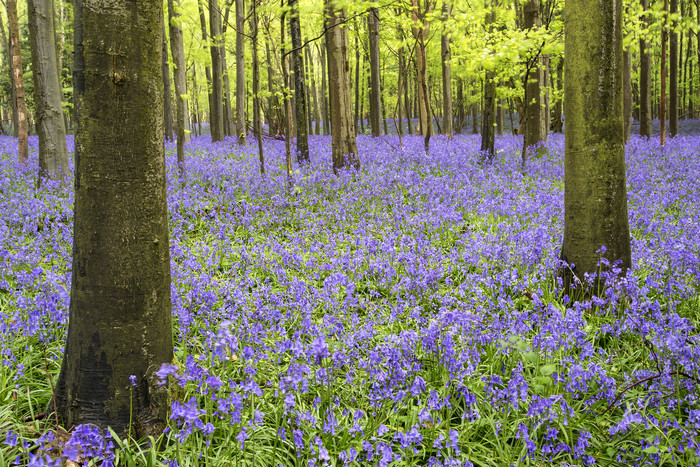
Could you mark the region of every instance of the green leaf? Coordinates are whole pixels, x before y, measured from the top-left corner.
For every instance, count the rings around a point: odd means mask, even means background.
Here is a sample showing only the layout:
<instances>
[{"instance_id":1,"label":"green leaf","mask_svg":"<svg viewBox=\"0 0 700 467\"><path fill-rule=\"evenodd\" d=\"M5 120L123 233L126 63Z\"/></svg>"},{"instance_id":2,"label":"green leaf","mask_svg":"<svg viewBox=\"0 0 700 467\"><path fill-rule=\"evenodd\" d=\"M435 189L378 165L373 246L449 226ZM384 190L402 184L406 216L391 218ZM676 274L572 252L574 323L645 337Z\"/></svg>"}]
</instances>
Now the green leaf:
<instances>
[{"instance_id":1,"label":"green leaf","mask_svg":"<svg viewBox=\"0 0 700 467\"><path fill-rule=\"evenodd\" d=\"M551 376L556 370L556 365L554 364L548 364L540 367L540 373L544 376Z\"/></svg>"},{"instance_id":2,"label":"green leaf","mask_svg":"<svg viewBox=\"0 0 700 467\"><path fill-rule=\"evenodd\" d=\"M656 446L650 446L646 448L642 451L648 454L655 454L659 452L659 448Z\"/></svg>"}]
</instances>

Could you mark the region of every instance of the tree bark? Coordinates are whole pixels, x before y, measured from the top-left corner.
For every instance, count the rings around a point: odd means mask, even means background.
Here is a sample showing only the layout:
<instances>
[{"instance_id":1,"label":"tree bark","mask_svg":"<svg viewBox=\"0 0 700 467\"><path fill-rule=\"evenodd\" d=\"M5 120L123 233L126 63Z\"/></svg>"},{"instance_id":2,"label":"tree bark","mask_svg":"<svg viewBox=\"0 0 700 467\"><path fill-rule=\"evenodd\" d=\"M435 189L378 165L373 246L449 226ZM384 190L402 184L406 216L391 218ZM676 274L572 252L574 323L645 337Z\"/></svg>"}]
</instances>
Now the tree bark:
<instances>
[{"instance_id":1,"label":"tree bark","mask_svg":"<svg viewBox=\"0 0 700 467\"><path fill-rule=\"evenodd\" d=\"M675 137L678 133L678 117L679 113L678 104L678 61L679 56L678 49L678 35L675 31L677 21L674 19L671 24L671 28L669 40L669 130L669 137ZM678 0L670 0L670 14L675 15L678 11Z\"/></svg>"},{"instance_id":2,"label":"tree bark","mask_svg":"<svg viewBox=\"0 0 700 467\"><path fill-rule=\"evenodd\" d=\"M420 126L424 141L424 148L427 153L429 150L429 144L433 129L432 120L432 114L430 104L430 95L428 89L426 43L429 33L430 24L427 18L432 11L432 4L426 4L425 8L421 9L419 4L419 0L412 0L413 9L412 13L414 25L412 29L413 34L416 41L416 56L417 78L420 122Z\"/></svg>"},{"instance_id":3,"label":"tree bark","mask_svg":"<svg viewBox=\"0 0 700 467\"><path fill-rule=\"evenodd\" d=\"M12 80L15 91L15 100L17 111L18 143L18 149L19 161L26 164L28 157L28 133L27 112L25 98L25 93L23 83L23 75L20 45L19 26L17 12L17 4L16 0L7 0L6 4L8 19L8 25L10 40Z\"/></svg>"},{"instance_id":4,"label":"tree bark","mask_svg":"<svg viewBox=\"0 0 700 467\"><path fill-rule=\"evenodd\" d=\"M177 159L180 170L184 169L184 143L189 140L188 130L189 124L188 100L186 94L186 68L184 52L183 35L181 25L180 13L175 8L175 1L180 9L180 0L168 0L168 11L171 52L174 68L173 72L176 101L177 151Z\"/></svg>"},{"instance_id":5,"label":"tree bark","mask_svg":"<svg viewBox=\"0 0 700 467\"><path fill-rule=\"evenodd\" d=\"M323 131L324 135L330 135L330 125L328 105L327 78L327 68L326 66L327 62L325 48L325 44L320 44L319 47L321 59L320 61L321 75L322 80L321 83L321 93L322 97L321 102L323 125Z\"/></svg>"},{"instance_id":6,"label":"tree bark","mask_svg":"<svg viewBox=\"0 0 700 467\"><path fill-rule=\"evenodd\" d=\"M308 75L309 73L310 81L311 95L313 99L313 114L314 134L319 135L321 134L321 123L320 98L319 96L316 78L316 74L311 48L307 47L305 50L306 59L309 66Z\"/></svg>"},{"instance_id":7,"label":"tree bark","mask_svg":"<svg viewBox=\"0 0 700 467\"><path fill-rule=\"evenodd\" d=\"M567 0L565 7L565 113L566 117L565 140L565 200L564 236L561 258L568 264L574 264L574 268L563 271L566 284L570 284L574 275L583 280L584 273L595 274L599 271L599 261L602 256L612 264L618 262L624 274L631 267L630 238L628 219L625 167L625 149L623 119L623 100L622 0L612 0L604 2L591 2L587 0Z\"/></svg>"},{"instance_id":8,"label":"tree bark","mask_svg":"<svg viewBox=\"0 0 700 467\"><path fill-rule=\"evenodd\" d=\"M667 83L666 77L667 69L667 56L666 51L667 47L668 35L667 27L668 23L668 15L669 7L668 0L664 0L664 16L661 43L660 85L660 108L659 112L660 132L660 143L663 147L666 143L666 103Z\"/></svg>"},{"instance_id":9,"label":"tree bark","mask_svg":"<svg viewBox=\"0 0 700 467\"><path fill-rule=\"evenodd\" d=\"M379 16L379 10L373 7L369 9L368 14L369 55L370 59L370 119L372 135L376 137L381 135L381 123L382 119L381 98L381 82L380 63L379 40L379 27L380 23Z\"/></svg>"},{"instance_id":10,"label":"tree bark","mask_svg":"<svg viewBox=\"0 0 700 467\"><path fill-rule=\"evenodd\" d=\"M246 126L245 105L245 52L244 19L244 0L236 0L236 23L237 27L236 38L236 130L239 144L244 144L247 131Z\"/></svg>"},{"instance_id":11,"label":"tree bark","mask_svg":"<svg viewBox=\"0 0 700 467\"><path fill-rule=\"evenodd\" d=\"M453 119L452 102L451 73L451 62L450 39L447 29L447 25L451 15L451 8L449 0L443 0L442 10L443 18L443 25L445 28L441 37L442 72L443 104L443 113L442 126L443 134L452 136L453 132L453 127L452 123Z\"/></svg>"},{"instance_id":12,"label":"tree bark","mask_svg":"<svg viewBox=\"0 0 700 467\"><path fill-rule=\"evenodd\" d=\"M258 58L258 25L257 6L258 0L253 0L251 24L251 30L253 61L252 59L253 69L253 124L258 146L260 171L261 175L265 175L265 166L263 149L262 128L262 122L260 106L259 87L260 76Z\"/></svg>"},{"instance_id":13,"label":"tree bark","mask_svg":"<svg viewBox=\"0 0 700 467\"><path fill-rule=\"evenodd\" d=\"M163 22L162 31L163 40L162 45L162 69L163 79L164 101L164 117L165 139L169 141L173 141L173 123L172 118L171 95L170 78L168 56L168 43L165 28L165 22Z\"/></svg>"},{"instance_id":14,"label":"tree bark","mask_svg":"<svg viewBox=\"0 0 700 467\"><path fill-rule=\"evenodd\" d=\"M624 130L624 138L625 142L629 141L631 135L632 117L632 109L633 105L632 98L632 81L631 77L632 55L630 48L628 47L624 50L623 65L623 102L624 110L623 114Z\"/></svg>"},{"instance_id":15,"label":"tree bark","mask_svg":"<svg viewBox=\"0 0 700 467\"><path fill-rule=\"evenodd\" d=\"M560 56L557 66L557 80L556 84L558 92L558 98L555 104L552 119L552 128L555 133L563 133L563 123L562 119L563 111L563 77L565 58Z\"/></svg>"},{"instance_id":16,"label":"tree bark","mask_svg":"<svg viewBox=\"0 0 700 467\"><path fill-rule=\"evenodd\" d=\"M306 91L304 61L303 63L302 45L300 25L298 14L297 0L289 0L290 14L290 19L289 23L292 46L291 54L292 58L294 74L295 104L295 114L297 133L296 142L297 162L300 164L309 162L308 131L307 100Z\"/></svg>"},{"instance_id":17,"label":"tree bark","mask_svg":"<svg viewBox=\"0 0 700 467\"><path fill-rule=\"evenodd\" d=\"M58 180L63 180L68 172L68 153L66 143L66 133L61 100L63 93L58 72L57 63L54 18L54 5L52 0L28 0L28 14L33 73L37 131L39 139L39 160L38 185L41 186L43 179Z\"/></svg>"},{"instance_id":18,"label":"tree bark","mask_svg":"<svg viewBox=\"0 0 700 467\"><path fill-rule=\"evenodd\" d=\"M93 0L75 0L75 39L74 92L77 121L76 143L75 206L71 292L67 338L61 370L56 388L57 411L66 427L90 423L102 428L112 427L121 437L129 432L134 439L159 435L166 426L170 399L166 386L160 386L156 372L173 358L170 289L170 263L164 151L162 76L161 62L163 9L161 0L114 0L108 10Z\"/></svg>"},{"instance_id":19,"label":"tree bark","mask_svg":"<svg viewBox=\"0 0 700 467\"><path fill-rule=\"evenodd\" d=\"M523 121L525 127L524 138L524 142L522 152L522 165L524 166L528 157L528 154L540 145L542 141L541 114L541 92L540 85L542 78L542 66L538 50L536 55L530 58L525 76L525 95L524 99L525 115ZM529 31L534 31L540 27L540 0L528 0L523 9L524 15L524 28Z\"/></svg>"},{"instance_id":20,"label":"tree bark","mask_svg":"<svg viewBox=\"0 0 700 467\"><path fill-rule=\"evenodd\" d=\"M210 110L210 129L212 142L218 142L223 140L224 134L223 93L223 68L220 45L221 35L221 17L218 5L217 0L209 0L209 7L210 29L211 42L210 51L212 63L212 104Z\"/></svg>"},{"instance_id":21,"label":"tree bark","mask_svg":"<svg viewBox=\"0 0 700 467\"><path fill-rule=\"evenodd\" d=\"M332 158L333 170L336 174L348 165L359 169L360 163L358 158L354 124L352 114L352 106L350 90L350 74L348 56L348 47L347 30L344 26L347 15L345 8L338 8L335 0L326 0L326 45L328 60L328 69L330 100L330 113L332 140Z\"/></svg>"},{"instance_id":22,"label":"tree bark","mask_svg":"<svg viewBox=\"0 0 700 467\"><path fill-rule=\"evenodd\" d=\"M206 17L202 3L203 0L197 0L198 11L199 15L202 40L206 47L209 41L208 37L206 19ZM208 64L204 67L207 86L207 91L209 110L209 121L211 121L211 109L213 105L212 98L213 100L212 91L212 79L211 68Z\"/></svg>"},{"instance_id":23,"label":"tree bark","mask_svg":"<svg viewBox=\"0 0 700 467\"><path fill-rule=\"evenodd\" d=\"M640 80L639 84L640 92L640 136L652 137L652 105L650 81L652 76L651 69L651 62L646 40L641 37L639 41L640 55ZM644 23L648 29L650 21L648 16L649 12L649 0L641 0L641 4L645 13ZM700 35L698 40L700 41Z\"/></svg>"}]
</instances>

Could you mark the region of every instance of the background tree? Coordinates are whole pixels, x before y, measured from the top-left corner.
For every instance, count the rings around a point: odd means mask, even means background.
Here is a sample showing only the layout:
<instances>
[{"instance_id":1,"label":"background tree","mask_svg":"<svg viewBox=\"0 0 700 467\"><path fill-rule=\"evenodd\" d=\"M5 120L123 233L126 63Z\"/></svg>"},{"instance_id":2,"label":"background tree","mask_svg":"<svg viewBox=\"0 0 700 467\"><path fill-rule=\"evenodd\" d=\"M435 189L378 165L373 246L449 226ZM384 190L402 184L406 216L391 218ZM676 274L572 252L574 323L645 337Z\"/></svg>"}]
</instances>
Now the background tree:
<instances>
[{"instance_id":1,"label":"background tree","mask_svg":"<svg viewBox=\"0 0 700 467\"><path fill-rule=\"evenodd\" d=\"M448 26L451 14L450 0L443 0L442 10L444 31L441 37L442 73L443 99L443 112L442 133L448 135L452 135L453 131L452 119L453 120L451 77L451 61L450 38L448 30Z\"/></svg>"},{"instance_id":2,"label":"background tree","mask_svg":"<svg viewBox=\"0 0 700 467\"><path fill-rule=\"evenodd\" d=\"M54 5L52 0L28 0L28 13L33 75L36 123L39 140L39 161L38 182L40 186L43 179L63 179L67 173L69 161L66 140L66 133L61 101L62 91L57 63L54 18Z\"/></svg>"},{"instance_id":3,"label":"background tree","mask_svg":"<svg viewBox=\"0 0 700 467\"><path fill-rule=\"evenodd\" d=\"M542 72L540 51L541 45L539 41L532 50L532 55L527 62L524 81L524 104L525 114L522 120L525 126L522 159L523 166L530 151L542 142L541 97L540 84L542 80ZM527 32L534 32L541 26L540 15L540 0L528 0L524 7L524 27Z\"/></svg>"},{"instance_id":4,"label":"background tree","mask_svg":"<svg viewBox=\"0 0 700 467\"><path fill-rule=\"evenodd\" d=\"M219 41L221 40L221 17L218 5L217 0L209 0L209 11L211 44L210 48L212 72L212 96L210 112L210 129L212 142L217 142L222 140L224 136L223 93L223 66Z\"/></svg>"},{"instance_id":5,"label":"background tree","mask_svg":"<svg viewBox=\"0 0 700 467\"><path fill-rule=\"evenodd\" d=\"M640 136L652 137L652 110L651 79L652 75L651 68L651 61L646 38L643 34L639 39L640 67L640 79L639 83L640 97ZM649 28L649 0L640 0L641 5L645 13L644 18L644 25Z\"/></svg>"},{"instance_id":6,"label":"background tree","mask_svg":"<svg viewBox=\"0 0 700 467\"><path fill-rule=\"evenodd\" d=\"M376 137L381 135L381 123L382 119L381 104L381 81L380 62L379 39L379 27L380 23L379 14L379 10L375 7L371 7L368 11L367 22L368 20L368 28L370 67L370 120L372 135Z\"/></svg>"},{"instance_id":7,"label":"background tree","mask_svg":"<svg viewBox=\"0 0 700 467\"><path fill-rule=\"evenodd\" d=\"M188 101L186 94L186 80L185 75L186 69L182 29L180 24L181 18L178 8L180 7L180 0L168 0L168 12L171 53L173 61L173 72L175 93L176 111L177 155L178 164L182 169L184 166L184 144L188 139L189 118ZM177 9L175 4L177 1Z\"/></svg>"},{"instance_id":8,"label":"background tree","mask_svg":"<svg viewBox=\"0 0 700 467\"><path fill-rule=\"evenodd\" d=\"M245 114L245 52L244 19L245 15L244 4L244 0L235 0L236 10L236 111L236 131L239 144L244 144L247 132Z\"/></svg>"},{"instance_id":9,"label":"background tree","mask_svg":"<svg viewBox=\"0 0 700 467\"><path fill-rule=\"evenodd\" d=\"M573 270L564 274L569 281L572 273L582 279L584 273L594 274L598 269L599 259L604 256L611 264L618 261L624 272L631 266L631 253L627 206L625 163L625 145L623 128L622 49L622 0L611 0L607 2L591 2L587 0L566 0L565 73L565 200L564 238L561 256L567 264L574 264ZM608 249L601 254L601 246Z\"/></svg>"},{"instance_id":10,"label":"background tree","mask_svg":"<svg viewBox=\"0 0 700 467\"><path fill-rule=\"evenodd\" d=\"M298 163L305 163L309 161L309 157L307 115L307 98L305 78L305 72L302 51L302 46L301 33L298 10L296 6L298 0L289 0L290 14L289 25L292 44L291 56L293 65L294 77L294 97L297 159Z\"/></svg>"},{"instance_id":11,"label":"background tree","mask_svg":"<svg viewBox=\"0 0 700 467\"><path fill-rule=\"evenodd\" d=\"M7 0L6 6L8 18L8 25L10 40L12 80L15 98L15 103L17 111L18 141L18 150L20 162L26 163L28 156L28 135L27 112L25 97L23 78L22 57L21 58L19 29L16 0Z\"/></svg>"},{"instance_id":12,"label":"background tree","mask_svg":"<svg viewBox=\"0 0 700 467\"><path fill-rule=\"evenodd\" d=\"M56 408L66 427L89 423L124 434L130 427L135 438L159 434L165 428L169 401L166 387L158 384L156 372L173 358L170 291L170 264L164 152L162 76L161 64L163 7L161 0L114 0L108 10L94 0L75 0L75 109L77 118L74 237L68 333L61 370L56 389Z\"/></svg>"}]
</instances>

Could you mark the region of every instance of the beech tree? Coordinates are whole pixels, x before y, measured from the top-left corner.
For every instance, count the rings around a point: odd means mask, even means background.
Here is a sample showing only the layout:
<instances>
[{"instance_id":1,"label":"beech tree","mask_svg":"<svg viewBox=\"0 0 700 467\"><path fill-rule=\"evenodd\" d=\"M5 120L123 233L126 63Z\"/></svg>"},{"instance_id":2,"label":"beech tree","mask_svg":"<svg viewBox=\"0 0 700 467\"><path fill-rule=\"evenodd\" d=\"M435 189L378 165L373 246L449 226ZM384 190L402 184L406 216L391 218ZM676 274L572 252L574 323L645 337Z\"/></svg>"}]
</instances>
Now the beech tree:
<instances>
[{"instance_id":1,"label":"beech tree","mask_svg":"<svg viewBox=\"0 0 700 467\"><path fill-rule=\"evenodd\" d=\"M210 106L210 129L212 142L217 142L222 140L224 136L223 86L223 69L220 44L221 36L221 17L218 5L217 0L209 0L209 10L211 41L212 41L210 48L212 67L212 97Z\"/></svg>"},{"instance_id":2,"label":"beech tree","mask_svg":"<svg viewBox=\"0 0 700 467\"><path fill-rule=\"evenodd\" d=\"M28 156L28 136L27 113L23 80L22 64L20 46L19 28L17 12L17 4L16 0L7 0L6 6L8 18L8 24L10 40L11 66L15 105L17 110L18 144L18 150L20 162L26 163Z\"/></svg>"},{"instance_id":3,"label":"beech tree","mask_svg":"<svg viewBox=\"0 0 700 467\"><path fill-rule=\"evenodd\" d=\"M640 136L651 137L652 131L651 78L652 74L651 69L651 61L646 39L642 35L639 40L640 60L640 80L639 84L640 96ZM645 26L648 28L649 24L648 14L649 10L649 0L640 0L640 2L645 14L644 19Z\"/></svg>"},{"instance_id":4,"label":"beech tree","mask_svg":"<svg viewBox=\"0 0 700 467\"><path fill-rule=\"evenodd\" d=\"M124 434L131 426L131 435L136 439L150 435L157 436L166 426L169 399L166 386L159 385L156 372L173 358L170 289L170 266L164 149L162 75L161 61L163 8L161 0L113 0L107 9L98 0L75 0L75 41L74 92L77 127L76 138L75 205L71 293L67 339L55 397L56 410L66 427L88 423Z\"/></svg>"},{"instance_id":5,"label":"beech tree","mask_svg":"<svg viewBox=\"0 0 700 467\"><path fill-rule=\"evenodd\" d=\"M368 24L370 71L370 122L372 135L376 137L381 135L381 123L382 119L381 104L381 82L380 63L379 40L379 27L380 23L379 16L379 10L375 7L371 7L368 12Z\"/></svg>"},{"instance_id":6,"label":"beech tree","mask_svg":"<svg viewBox=\"0 0 700 467\"><path fill-rule=\"evenodd\" d=\"M245 45L244 36L244 0L235 0L235 5L236 9L235 13L236 19L236 115L236 131L239 144L244 144L247 134L245 115L245 62L244 49Z\"/></svg>"},{"instance_id":7,"label":"beech tree","mask_svg":"<svg viewBox=\"0 0 700 467\"><path fill-rule=\"evenodd\" d=\"M611 264L619 261L623 272L631 266L631 253L627 206L624 131L623 127L622 46L622 0L611 0L604 2L591 2L587 0L566 0L565 71L565 198L564 237L561 257L566 263L574 265L572 269L563 271L568 283L575 276L582 278L585 273L593 274L598 271L600 257L606 258Z\"/></svg>"},{"instance_id":8,"label":"beech tree","mask_svg":"<svg viewBox=\"0 0 700 467\"><path fill-rule=\"evenodd\" d=\"M453 131L453 127L452 122L453 118L452 103L451 77L451 61L450 38L449 34L447 30L447 26L451 13L450 0L443 0L442 8L443 22L443 26L445 30L441 36L442 77L443 93L443 108L442 133L446 135L452 135Z\"/></svg>"},{"instance_id":9,"label":"beech tree","mask_svg":"<svg viewBox=\"0 0 700 467\"><path fill-rule=\"evenodd\" d=\"M305 163L309 161L308 134L307 98L305 78L305 71L302 52L302 47L301 32L297 4L297 0L289 0L290 14L289 25L292 44L291 56L294 75L294 97L296 137L296 147L297 161L300 163Z\"/></svg>"},{"instance_id":10,"label":"beech tree","mask_svg":"<svg viewBox=\"0 0 700 467\"><path fill-rule=\"evenodd\" d=\"M188 132L189 124L189 117L188 102L186 94L186 80L185 76L186 70L182 29L180 24L181 18L179 11L175 7L176 1L179 9L180 0L168 0L168 10L170 41L174 71L173 71L176 107L177 160L180 167L184 167L184 144L189 138Z\"/></svg>"}]
</instances>

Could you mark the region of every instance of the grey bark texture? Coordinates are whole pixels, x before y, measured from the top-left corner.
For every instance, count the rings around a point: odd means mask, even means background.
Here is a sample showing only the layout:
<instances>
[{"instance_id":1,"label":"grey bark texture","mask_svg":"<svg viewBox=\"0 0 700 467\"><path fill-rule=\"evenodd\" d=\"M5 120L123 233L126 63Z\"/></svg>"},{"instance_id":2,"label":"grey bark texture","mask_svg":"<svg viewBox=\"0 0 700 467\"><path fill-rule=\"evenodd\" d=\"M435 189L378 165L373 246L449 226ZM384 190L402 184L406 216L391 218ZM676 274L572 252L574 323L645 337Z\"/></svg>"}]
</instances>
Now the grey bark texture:
<instances>
[{"instance_id":1,"label":"grey bark texture","mask_svg":"<svg viewBox=\"0 0 700 467\"><path fill-rule=\"evenodd\" d=\"M168 53L168 44L164 20L162 28L163 41L162 44L162 70L163 78L164 100L164 117L165 137L167 141L172 141L173 137L173 129L171 92Z\"/></svg>"},{"instance_id":2,"label":"grey bark texture","mask_svg":"<svg viewBox=\"0 0 700 467\"><path fill-rule=\"evenodd\" d=\"M427 59L426 51L430 25L427 18L432 11L433 5L426 2L425 8L420 8L420 0L412 0L412 13L414 25L412 28L412 32L416 41L416 60L420 126L424 141L424 148L426 152L429 151L429 142L433 131L432 118L432 114L430 102L430 95L428 90Z\"/></svg>"},{"instance_id":3,"label":"grey bark texture","mask_svg":"<svg viewBox=\"0 0 700 467\"><path fill-rule=\"evenodd\" d=\"M453 135L453 130L452 90L451 81L451 61L450 38L448 32L445 30L441 36L442 73L443 102L443 113L442 132L446 135ZM449 0L443 0L442 10L444 27L446 27L451 15L451 8Z\"/></svg>"},{"instance_id":4,"label":"grey bark texture","mask_svg":"<svg viewBox=\"0 0 700 467\"><path fill-rule=\"evenodd\" d=\"M184 51L183 34L180 24L181 16L179 12L180 4L180 0L168 0L168 12L171 54L173 61L173 77L175 91L176 113L177 158L178 164L181 169L184 167L184 143L189 141L189 117L188 100L186 96L186 68ZM177 10L175 5L177 2Z\"/></svg>"},{"instance_id":5,"label":"grey bark texture","mask_svg":"<svg viewBox=\"0 0 700 467\"><path fill-rule=\"evenodd\" d=\"M327 22L326 42L330 98L330 116L332 140L332 162L333 170L336 174L348 165L356 169L360 167L357 151L355 127L352 114L352 105L350 89L350 75L348 55L348 44L347 31L344 26L347 15L345 9L336 7L336 0L326 0Z\"/></svg>"},{"instance_id":6,"label":"grey bark texture","mask_svg":"<svg viewBox=\"0 0 700 467\"><path fill-rule=\"evenodd\" d=\"M378 8L369 8L368 15L369 56L370 58L370 99L369 103L371 131L373 136L377 137L381 135L381 123L382 119L381 104L381 83L380 62L379 39L379 29L380 21Z\"/></svg>"},{"instance_id":7,"label":"grey bark texture","mask_svg":"<svg viewBox=\"0 0 700 467\"><path fill-rule=\"evenodd\" d=\"M574 275L583 280L584 273L596 274L601 256L611 263L619 261L624 273L631 266L630 239L627 205L624 131L623 126L623 99L622 0L612 0L604 2L591 2L587 0L567 0L565 8L565 116L565 196L564 237L561 257L564 262L575 265L572 270L564 269L565 282L570 283ZM601 246L607 247L606 253L601 253Z\"/></svg>"},{"instance_id":8,"label":"grey bark texture","mask_svg":"<svg viewBox=\"0 0 700 467\"><path fill-rule=\"evenodd\" d=\"M52 0L28 0L28 16L33 74L36 123L39 140L39 162L38 183L39 187L44 179L63 180L69 170L68 165L69 161L66 143L66 133L61 100L63 92L58 71L57 62L54 19L54 5Z\"/></svg>"},{"instance_id":9,"label":"grey bark texture","mask_svg":"<svg viewBox=\"0 0 700 467\"><path fill-rule=\"evenodd\" d=\"M265 173L265 167L263 147L262 122L262 118L260 106L259 85L260 76L258 58L258 27L257 0L253 0L251 24L251 32L253 61L253 125L258 145L260 172L263 176Z\"/></svg>"},{"instance_id":10,"label":"grey bark texture","mask_svg":"<svg viewBox=\"0 0 700 467\"><path fill-rule=\"evenodd\" d=\"M121 436L129 432L134 439L159 435L166 426L170 400L166 386L159 385L156 372L173 358L170 287L170 263L164 149L162 75L161 63L163 6L161 0L113 0L108 10L100 0L75 0L75 37L74 94L77 119L73 253L68 333L61 370L56 388L57 411L66 427L90 423L102 428L111 427Z\"/></svg>"},{"instance_id":11,"label":"grey bark texture","mask_svg":"<svg viewBox=\"0 0 700 467\"><path fill-rule=\"evenodd\" d=\"M18 134L18 147L19 161L25 164L28 158L28 130L27 113L24 88L23 83L23 75L20 45L19 29L16 0L7 0L6 6L8 17L8 26L10 39L12 81L15 92L14 94L16 106Z\"/></svg>"},{"instance_id":12,"label":"grey bark texture","mask_svg":"<svg viewBox=\"0 0 700 467\"><path fill-rule=\"evenodd\" d=\"M675 137L678 133L678 86L679 82L678 77L678 63L679 59L678 34L675 30L676 22L674 19L671 23L671 27L669 39L669 130L669 137ZM678 0L670 0L670 6L669 13L675 16L678 12Z\"/></svg>"},{"instance_id":13,"label":"grey bark texture","mask_svg":"<svg viewBox=\"0 0 700 467\"><path fill-rule=\"evenodd\" d=\"M289 0L290 12L290 18L289 23L292 46L291 56L293 65L294 75L294 88L296 140L296 153L298 164L309 162L308 131L307 98L304 67L300 25L297 4L297 0Z\"/></svg>"},{"instance_id":14,"label":"grey bark texture","mask_svg":"<svg viewBox=\"0 0 700 467\"><path fill-rule=\"evenodd\" d=\"M652 137L651 77L652 77L651 64L651 60L646 40L641 37L639 42L640 56L640 81L639 85L640 95L640 136ZM645 13L649 15L649 0L640 0ZM645 16L645 23L648 28L650 22L648 16Z\"/></svg>"},{"instance_id":15,"label":"grey bark texture","mask_svg":"<svg viewBox=\"0 0 700 467\"><path fill-rule=\"evenodd\" d=\"M211 42L210 51L212 63L212 99L210 111L211 120L210 127L212 142L217 142L223 140L224 134L223 93L223 69L220 44L221 36L221 17L218 5L217 0L209 0L210 35L212 43Z\"/></svg>"},{"instance_id":16,"label":"grey bark texture","mask_svg":"<svg viewBox=\"0 0 700 467\"><path fill-rule=\"evenodd\" d=\"M631 73L632 67L632 54L629 47L624 50L623 65L623 100L624 112L623 116L624 126L624 136L625 142L629 141L631 134L633 102Z\"/></svg>"},{"instance_id":17,"label":"grey bark texture","mask_svg":"<svg viewBox=\"0 0 700 467\"><path fill-rule=\"evenodd\" d=\"M198 11L199 15L202 40L205 45L209 42L207 30L206 17L202 4L203 0L197 0ZM203 68L205 68L205 75L207 87L209 119L211 122L211 116L210 114L212 106L212 79L211 68L208 64Z\"/></svg>"},{"instance_id":18,"label":"grey bark texture","mask_svg":"<svg viewBox=\"0 0 700 467\"><path fill-rule=\"evenodd\" d=\"M246 127L245 106L245 60L244 21L245 12L244 9L244 0L235 0L236 10L236 23L237 27L236 38L236 133L240 144L244 143L247 131Z\"/></svg>"}]
</instances>

